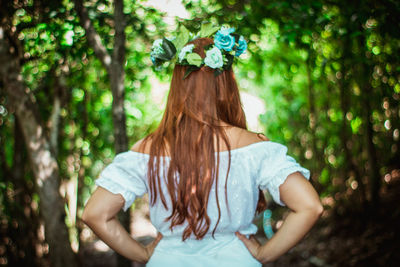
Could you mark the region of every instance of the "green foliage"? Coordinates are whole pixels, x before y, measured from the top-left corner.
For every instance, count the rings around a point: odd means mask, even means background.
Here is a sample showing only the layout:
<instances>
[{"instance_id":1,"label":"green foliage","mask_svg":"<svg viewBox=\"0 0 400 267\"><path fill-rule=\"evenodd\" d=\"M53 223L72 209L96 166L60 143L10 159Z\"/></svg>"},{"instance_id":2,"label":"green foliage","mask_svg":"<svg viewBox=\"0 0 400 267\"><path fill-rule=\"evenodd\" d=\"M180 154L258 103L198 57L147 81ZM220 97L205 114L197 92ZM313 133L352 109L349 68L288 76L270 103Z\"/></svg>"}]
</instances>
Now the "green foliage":
<instances>
[{"instance_id":1,"label":"green foliage","mask_svg":"<svg viewBox=\"0 0 400 267\"><path fill-rule=\"evenodd\" d=\"M311 171L313 180L322 195L335 195L336 200L361 195L364 200L378 191L375 181L382 179L369 167L374 164L387 167L379 170L381 176L390 169L399 167L395 159L399 157L400 146L399 139L399 92L400 84L396 77L399 73L399 52L399 32L394 29L400 25L392 19L400 14L400 6L391 2L380 3L369 1L358 4L340 1L303 1L299 3L284 1L270 1L266 4L256 0L247 1L210 0L194 2L185 0L186 6L198 20L215 21L231 25L238 29L249 41L248 49L250 54L247 59L240 62L236 70L238 79L242 89L259 96L266 102L266 112L260 118L266 129L266 135L272 140L286 144L298 160ZM349 179L357 179L358 187L349 187ZM368 143L372 144L373 148L368 150ZM367 132L372 132L372 136L367 136ZM365 192L367 186L371 192ZM336 192L347 192L341 195Z\"/></svg>"},{"instance_id":2,"label":"green foliage","mask_svg":"<svg viewBox=\"0 0 400 267\"><path fill-rule=\"evenodd\" d=\"M190 33L187 28L183 25L182 24L179 28L179 33L174 40L172 40L177 50L180 51L186 44L190 39Z\"/></svg>"},{"instance_id":3,"label":"green foliage","mask_svg":"<svg viewBox=\"0 0 400 267\"><path fill-rule=\"evenodd\" d=\"M211 22L205 22L201 24L201 26L199 34L200 37L207 37L211 36L216 32L220 29L219 28L218 26L214 26Z\"/></svg>"},{"instance_id":4,"label":"green foliage","mask_svg":"<svg viewBox=\"0 0 400 267\"><path fill-rule=\"evenodd\" d=\"M213 25L229 24L249 42L248 51L234 66L240 88L263 99L266 109L260 120L265 127L265 134L272 140L289 146L289 152L304 166L311 170L312 180L322 197L359 204L349 207L362 206L364 201L371 199L375 186L372 171L375 160L383 193L392 169L399 168L400 148L400 80L400 63L399 4L395 1L366 1L362 2L310 0L294 3L290 1L249 1L209 0L205 1L184 1L194 20L180 20L177 38L171 41L179 51L191 37L189 32L200 32L200 36L209 36L219 29ZM37 102L46 135L50 132L56 96L61 102L57 155L62 181L65 185L77 178L78 217L94 186L94 181L100 172L115 156L113 144L112 99L109 76L87 43L85 32L81 26L72 1L66 0L35 4L31 1L8 1L0 13L9 16L16 33L13 37L23 45L15 51L21 54L22 78ZM153 74L149 54L152 41L169 35L163 14L154 8L145 6L141 1L126 1L124 8L126 23L125 105L130 146L156 128L162 114L161 102L154 100L154 93L160 83L169 82L171 68ZM23 167L24 177L21 187L4 172L0 173L0 206L3 225L12 225L13 208L18 207L16 190L22 190L31 203L33 214L38 213L38 196L34 191L32 174L27 161ZM2 90L0 90L0 144L2 165L11 170L14 162L15 147L21 140L16 137L14 112ZM85 5L107 51L112 55L114 35L112 0L85 1ZM198 66L201 61L197 54L189 54L187 58L190 64ZM67 223L75 230L74 218L68 218ZM72 209L67 202L65 209L70 213Z\"/></svg>"},{"instance_id":5,"label":"green foliage","mask_svg":"<svg viewBox=\"0 0 400 267\"><path fill-rule=\"evenodd\" d=\"M56 96L61 102L57 155L63 185L78 179L77 191L75 195L67 195L66 198L77 198L77 215L80 216L84 204L94 189L94 181L100 172L115 156L113 142L113 125L111 113L112 98L109 78L102 65L95 56L93 50L87 46L85 32L80 24L72 2L65 1L47 7L46 12L35 10L29 3L25 6L21 4L18 10L8 10L14 18L13 22L18 32L17 36L22 45L21 50L22 79L32 93L39 108L39 115L45 127L44 131L49 135ZM130 9L136 11L125 14L128 24L126 28L126 76L125 80L126 96L125 104L129 141L131 145L154 129L161 116L162 109L153 100L151 83L156 80L150 68L151 63L148 54L151 42L157 34L163 35L165 24L159 12L153 8L146 7L139 3L128 3L125 13ZM8 106L7 99L1 89L0 98L0 123L1 127L0 148L6 157L0 159L12 168L15 153L14 144L15 133L13 128L15 123L13 108ZM107 49L111 52L114 32L110 17L112 13L112 1L99 1L97 2L87 2L90 17L94 20L94 25ZM70 217L75 207L70 207L70 202L66 202L65 207L67 214L66 222L70 228L71 240L77 243L76 218ZM16 189L20 192L27 189L13 187L13 183L5 182L12 178L2 174L0 180L2 196L13 196ZM12 215L8 209L2 209L8 200L13 205L19 205L16 200L1 197L0 204L2 222L11 223ZM32 189L34 180L31 172L26 171L26 182ZM29 171L29 161L25 161L27 165L17 167ZM31 203L39 203L38 199ZM35 234L37 229L31 229Z\"/></svg>"}]
</instances>

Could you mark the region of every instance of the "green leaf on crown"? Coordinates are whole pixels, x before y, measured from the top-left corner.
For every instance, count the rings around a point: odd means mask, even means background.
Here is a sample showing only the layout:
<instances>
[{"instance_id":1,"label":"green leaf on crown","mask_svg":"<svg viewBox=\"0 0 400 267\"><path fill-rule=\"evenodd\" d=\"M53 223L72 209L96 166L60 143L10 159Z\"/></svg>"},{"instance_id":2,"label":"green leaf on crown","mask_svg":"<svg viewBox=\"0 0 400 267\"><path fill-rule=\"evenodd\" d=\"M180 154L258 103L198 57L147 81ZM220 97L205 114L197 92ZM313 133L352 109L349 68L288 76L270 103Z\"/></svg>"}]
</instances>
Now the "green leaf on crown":
<instances>
[{"instance_id":1,"label":"green leaf on crown","mask_svg":"<svg viewBox=\"0 0 400 267\"><path fill-rule=\"evenodd\" d=\"M238 43L240 38L240 35L236 33L231 33L231 34L235 39L235 43Z\"/></svg>"},{"instance_id":2,"label":"green leaf on crown","mask_svg":"<svg viewBox=\"0 0 400 267\"><path fill-rule=\"evenodd\" d=\"M213 26L213 24L209 22L205 22L203 23L202 23L199 35L201 36L199 37L208 37L212 35L219 30L219 27L217 26Z\"/></svg>"},{"instance_id":3,"label":"green leaf on crown","mask_svg":"<svg viewBox=\"0 0 400 267\"><path fill-rule=\"evenodd\" d=\"M173 42L175 46L178 51L182 49L187 43L190 39L190 33L188 29L185 26L181 25L179 29L179 32L175 39L171 42Z\"/></svg>"},{"instance_id":4,"label":"green leaf on crown","mask_svg":"<svg viewBox=\"0 0 400 267\"><path fill-rule=\"evenodd\" d=\"M200 67L202 63L202 58L196 53L190 53L186 55L186 59L187 61L190 65L194 65L198 67Z\"/></svg>"},{"instance_id":5,"label":"green leaf on crown","mask_svg":"<svg viewBox=\"0 0 400 267\"><path fill-rule=\"evenodd\" d=\"M223 68L224 70L228 70L232 65L234 60L234 55L230 54L225 54L226 60L227 61Z\"/></svg>"},{"instance_id":6,"label":"green leaf on crown","mask_svg":"<svg viewBox=\"0 0 400 267\"><path fill-rule=\"evenodd\" d=\"M210 44L205 46L204 45L204 50L207 51L213 47L214 45L215 44Z\"/></svg>"},{"instance_id":7,"label":"green leaf on crown","mask_svg":"<svg viewBox=\"0 0 400 267\"><path fill-rule=\"evenodd\" d=\"M200 68L194 65L189 65L187 68L183 78L183 80L189 76L191 72L199 70Z\"/></svg>"},{"instance_id":8,"label":"green leaf on crown","mask_svg":"<svg viewBox=\"0 0 400 267\"><path fill-rule=\"evenodd\" d=\"M155 57L155 60L154 65L156 68L157 69L161 67L162 67L162 66L165 61L160 59L157 57Z\"/></svg>"},{"instance_id":9,"label":"green leaf on crown","mask_svg":"<svg viewBox=\"0 0 400 267\"><path fill-rule=\"evenodd\" d=\"M177 50L176 50L175 46L172 42L165 38L163 38L162 47L164 51L162 54L155 55L155 58L164 61L168 61L172 59L175 55Z\"/></svg>"},{"instance_id":10,"label":"green leaf on crown","mask_svg":"<svg viewBox=\"0 0 400 267\"><path fill-rule=\"evenodd\" d=\"M214 77L216 77L221 74L222 74L223 70L222 70L219 68L218 68L214 70Z\"/></svg>"}]
</instances>

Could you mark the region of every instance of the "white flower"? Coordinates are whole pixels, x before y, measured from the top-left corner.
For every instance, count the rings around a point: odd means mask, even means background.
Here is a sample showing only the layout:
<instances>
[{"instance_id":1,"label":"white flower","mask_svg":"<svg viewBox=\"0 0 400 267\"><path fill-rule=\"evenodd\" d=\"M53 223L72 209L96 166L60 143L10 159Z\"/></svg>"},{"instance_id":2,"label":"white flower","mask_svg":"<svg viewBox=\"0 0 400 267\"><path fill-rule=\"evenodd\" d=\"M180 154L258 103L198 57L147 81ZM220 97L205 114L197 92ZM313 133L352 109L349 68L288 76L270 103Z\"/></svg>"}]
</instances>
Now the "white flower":
<instances>
[{"instance_id":1,"label":"white flower","mask_svg":"<svg viewBox=\"0 0 400 267\"><path fill-rule=\"evenodd\" d=\"M161 47L162 43L163 40L161 39L156 39L153 43L152 48Z\"/></svg>"},{"instance_id":2,"label":"white flower","mask_svg":"<svg viewBox=\"0 0 400 267\"><path fill-rule=\"evenodd\" d=\"M206 52L206 56L204 60L205 65L209 66L209 67L214 69L221 68L223 65L223 59L221 51L216 47L214 46L213 48L207 51Z\"/></svg>"},{"instance_id":3,"label":"white flower","mask_svg":"<svg viewBox=\"0 0 400 267\"><path fill-rule=\"evenodd\" d=\"M191 53L194 47L194 44L190 44L185 46L181 49L181 50L178 56L179 62L180 64L183 61L187 53Z\"/></svg>"},{"instance_id":4,"label":"white flower","mask_svg":"<svg viewBox=\"0 0 400 267\"><path fill-rule=\"evenodd\" d=\"M218 32L218 34L225 35L223 36L229 35L235 31L235 28L231 28L226 26L222 26Z\"/></svg>"},{"instance_id":5,"label":"white flower","mask_svg":"<svg viewBox=\"0 0 400 267\"><path fill-rule=\"evenodd\" d=\"M164 51L163 47L162 49L163 40L162 39L158 39L154 41L152 47L152 52L150 52L154 55L158 55L163 53Z\"/></svg>"}]
</instances>

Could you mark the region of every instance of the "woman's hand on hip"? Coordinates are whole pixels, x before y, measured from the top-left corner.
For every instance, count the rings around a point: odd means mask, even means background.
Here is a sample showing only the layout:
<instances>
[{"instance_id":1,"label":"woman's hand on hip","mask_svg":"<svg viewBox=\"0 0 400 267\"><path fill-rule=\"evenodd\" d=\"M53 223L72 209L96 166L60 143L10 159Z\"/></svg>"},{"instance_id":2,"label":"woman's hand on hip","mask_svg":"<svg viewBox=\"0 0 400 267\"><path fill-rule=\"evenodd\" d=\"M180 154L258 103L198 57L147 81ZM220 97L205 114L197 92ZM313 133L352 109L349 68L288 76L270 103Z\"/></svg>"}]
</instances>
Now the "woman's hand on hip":
<instances>
[{"instance_id":1,"label":"woman's hand on hip","mask_svg":"<svg viewBox=\"0 0 400 267\"><path fill-rule=\"evenodd\" d=\"M261 245L259 241L252 235L248 238L244 235L238 232L236 232L236 236L242 241L249 251L254 258L260 262L261 262L260 253L261 249Z\"/></svg>"},{"instance_id":2,"label":"woman's hand on hip","mask_svg":"<svg viewBox=\"0 0 400 267\"><path fill-rule=\"evenodd\" d=\"M280 197L283 203L291 210L285 218L283 223L279 229L269 241L262 245L256 240L254 236L247 238L239 233L236 234L254 257L263 264L275 261L279 257L285 253L299 242L308 232L322 214L323 208L317 193L308 180L298 171L289 175L283 184L279 186Z\"/></svg>"},{"instance_id":3,"label":"woman's hand on hip","mask_svg":"<svg viewBox=\"0 0 400 267\"><path fill-rule=\"evenodd\" d=\"M147 261L149 261L154 252L155 247L156 247L162 238L163 237L161 233L158 233L157 236L151 243L144 247L145 249Z\"/></svg>"}]
</instances>

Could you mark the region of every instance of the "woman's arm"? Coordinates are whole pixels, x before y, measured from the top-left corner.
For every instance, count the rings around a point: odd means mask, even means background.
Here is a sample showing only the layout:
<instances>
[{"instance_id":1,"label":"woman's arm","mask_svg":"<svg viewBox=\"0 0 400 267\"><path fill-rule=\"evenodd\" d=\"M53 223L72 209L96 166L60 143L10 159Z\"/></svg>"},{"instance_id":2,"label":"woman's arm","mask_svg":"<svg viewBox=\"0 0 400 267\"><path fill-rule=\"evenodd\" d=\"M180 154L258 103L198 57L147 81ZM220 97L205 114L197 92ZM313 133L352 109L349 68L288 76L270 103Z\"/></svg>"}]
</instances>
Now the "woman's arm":
<instances>
[{"instance_id":1,"label":"woman's arm","mask_svg":"<svg viewBox=\"0 0 400 267\"><path fill-rule=\"evenodd\" d=\"M131 237L124 227L121 225L116 216L123 206L125 202L124 198L119 194L114 194L101 187L98 187L89 200L86 205L82 215L82 219L92 230L97 236L116 252L130 260L142 263L146 263L152 255L154 249L163 235L158 234L157 238L151 243L145 247Z\"/></svg>"},{"instance_id":2,"label":"woman's arm","mask_svg":"<svg viewBox=\"0 0 400 267\"><path fill-rule=\"evenodd\" d=\"M285 182L280 187L280 198L288 207L291 211L284 221L281 227L271 239L262 246L253 236L249 239L237 232L237 236L242 240L252 255L259 261L263 263L272 262L285 253L299 242L311 228L315 223L322 213L323 209L317 193L308 180L303 177L301 173L296 172L289 175Z\"/></svg>"}]
</instances>

